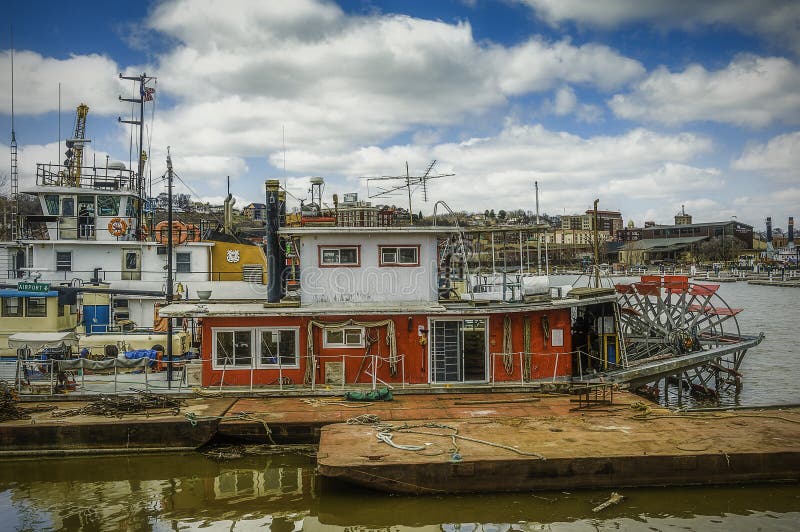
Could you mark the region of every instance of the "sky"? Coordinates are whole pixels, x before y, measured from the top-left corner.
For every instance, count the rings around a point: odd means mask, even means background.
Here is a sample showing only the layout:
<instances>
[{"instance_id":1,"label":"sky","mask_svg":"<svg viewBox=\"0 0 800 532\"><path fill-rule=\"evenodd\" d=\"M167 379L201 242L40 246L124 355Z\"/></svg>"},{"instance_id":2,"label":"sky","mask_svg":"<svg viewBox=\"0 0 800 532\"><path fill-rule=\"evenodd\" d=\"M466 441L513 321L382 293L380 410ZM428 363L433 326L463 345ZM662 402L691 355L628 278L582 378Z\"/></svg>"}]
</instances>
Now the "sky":
<instances>
[{"instance_id":1,"label":"sky","mask_svg":"<svg viewBox=\"0 0 800 532\"><path fill-rule=\"evenodd\" d=\"M734 219L762 230L766 216L785 229L787 216L800 216L800 2L789 0L600 0L589 2L578 0L269 0L166 0L155 2L86 2L78 9L65 9L63 2L16 2L6 7L9 24L0 29L0 151L7 154L11 135L11 42L14 49L14 127L19 148L21 188L33 182L36 162L60 162L59 140L70 136L78 103L90 105L86 135L93 142L83 160L131 162L131 129L116 118L130 118L131 108L117 97L131 97L132 83L119 80L118 73L154 75L155 101L147 104L145 141L155 193L162 191L168 145L179 180L177 188L202 201L221 202L227 192L227 177L238 206L263 201L265 179L281 179L290 193L290 207L309 198L309 178L320 175L326 179L325 198L353 191L372 203L407 206L407 194L384 195L363 177L392 176L421 175L435 159L432 175L455 174L428 181L428 202L415 190L412 209L430 214L439 199L456 211L535 210L534 182L538 182L540 210L551 215L584 213L597 198L601 209L621 210L625 222L670 224L682 205L697 223Z\"/></svg>"}]
</instances>

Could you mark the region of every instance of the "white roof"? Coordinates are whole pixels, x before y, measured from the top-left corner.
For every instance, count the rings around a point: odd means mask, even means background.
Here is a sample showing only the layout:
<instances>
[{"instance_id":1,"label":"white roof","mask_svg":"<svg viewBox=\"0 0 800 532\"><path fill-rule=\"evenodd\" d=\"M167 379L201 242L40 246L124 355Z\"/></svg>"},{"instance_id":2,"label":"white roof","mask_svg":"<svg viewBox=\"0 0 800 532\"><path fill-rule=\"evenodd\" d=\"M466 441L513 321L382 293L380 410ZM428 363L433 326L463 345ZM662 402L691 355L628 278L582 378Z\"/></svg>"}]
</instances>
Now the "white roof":
<instances>
[{"instance_id":1,"label":"white roof","mask_svg":"<svg viewBox=\"0 0 800 532\"><path fill-rule=\"evenodd\" d=\"M21 332L13 334L8 337L8 346L15 349L26 348L26 347L35 353L45 348L57 348L67 346L78 346L78 340L75 331L65 331L63 332Z\"/></svg>"},{"instance_id":2,"label":"white roof","mask_svg":"<svg viewBox=\"0 0 800 532\"><path fill-rule=\"evenodd\" d=\"M443 234L456 232L462 229L454 226L418 226L374 227L323 226L325 227L282 227L278 232L282 234L305 235L334 234Z\"/></svg>"}]
</instances>

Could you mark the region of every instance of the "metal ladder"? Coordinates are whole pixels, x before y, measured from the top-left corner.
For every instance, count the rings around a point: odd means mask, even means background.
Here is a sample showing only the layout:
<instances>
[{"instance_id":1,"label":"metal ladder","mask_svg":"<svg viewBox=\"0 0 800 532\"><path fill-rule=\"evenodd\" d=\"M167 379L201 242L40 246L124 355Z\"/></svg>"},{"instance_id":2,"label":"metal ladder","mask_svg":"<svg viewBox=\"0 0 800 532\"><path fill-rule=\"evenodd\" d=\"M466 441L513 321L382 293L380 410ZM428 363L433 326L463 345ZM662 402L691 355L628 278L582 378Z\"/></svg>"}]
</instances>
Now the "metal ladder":
<instances>
[{"instance_id":1,"label":"metal ladder","mask_svg":"<svg viewBox=\"0 0 800 532\"><path fill-rule=\"evenodd\" d=\"M628 368L628 363L626 343L622 325L618 301L613 302L615 324L619 343L620 360L621 360L623 368Z\"/></svg>"},{"instance_id":2,"label":"metal ladder","mask_svg":"<svg viewBox=\"0 0 800 532\"><path fill-rule=\"evenodd\" d=\"M12 136L10 145L11 157L11 173L10 177L11 183L11 240L15 241L19 238L18 229L18 175L17 152L17 144L14 132L12 130Z\"/></svg>"}]
</instances>

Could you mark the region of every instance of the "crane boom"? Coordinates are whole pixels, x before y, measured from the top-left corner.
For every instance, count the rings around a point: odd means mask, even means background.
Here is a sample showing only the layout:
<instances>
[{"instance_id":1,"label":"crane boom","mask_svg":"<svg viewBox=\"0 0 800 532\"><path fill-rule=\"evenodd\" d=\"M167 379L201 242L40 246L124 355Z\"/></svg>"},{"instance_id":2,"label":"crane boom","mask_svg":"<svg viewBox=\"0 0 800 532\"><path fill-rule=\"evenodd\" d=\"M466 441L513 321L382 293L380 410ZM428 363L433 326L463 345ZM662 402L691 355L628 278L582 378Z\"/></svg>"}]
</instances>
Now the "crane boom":
<instances>
[{"instance_id":1,"label":"crane boom","mask_svg":"<svg viewBox=\"0 0 800 532\"><path fill-rule=\"evenodd\" d=\"M76 113L76 118L73 138L66 140L67 151L65 164L68 168L68 173L71 183L75 186L80 186L83 149L85 144L91 141L85 138L86 128L86 119L90 108L85 104L81 103L77 108Z\"/></svg>"}]
</instances>

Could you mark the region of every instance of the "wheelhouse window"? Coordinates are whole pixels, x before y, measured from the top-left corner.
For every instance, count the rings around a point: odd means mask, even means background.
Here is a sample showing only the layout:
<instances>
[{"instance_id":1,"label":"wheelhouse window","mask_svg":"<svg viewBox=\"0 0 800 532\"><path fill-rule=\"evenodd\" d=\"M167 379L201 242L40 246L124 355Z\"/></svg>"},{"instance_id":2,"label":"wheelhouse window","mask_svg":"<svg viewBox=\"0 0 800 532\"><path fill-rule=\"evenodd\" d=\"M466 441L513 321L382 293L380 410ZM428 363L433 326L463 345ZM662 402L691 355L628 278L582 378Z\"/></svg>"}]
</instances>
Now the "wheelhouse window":
<instances>
[{"instance_id":1,"label":"wheelhouse window","mask_svg":"<svg viewBox=\"0 0 800 532\"><path fill-rule=\"evenodd\" d=\"M180 252L176 254L176 273L191 273L191 252Z\"/></svg>"},{"instance_id":2,"label":"wheelhouse window","mask_svg":"<svg viewBox=\"0 0 800 532\"><path fill-rule=\"evenodd\" d=\"M360 250L359 246L320 246L320 267L333 266L360 266Z\"/></svg>"},{"instance_id":3,"label":"wheelhouse window","mask_svg":"<svg viewBox=\"0 0 800 532\"><path fill-rule=\"evenodd\" d=\"M246 330L214 330L214 342L213 365L215 369L221 369L226 368L231 369L252 367L253 355L253 332L250 328Z\"/></svg>"},{"instance_id":4,"label":"wheelhouse window","mask_svg":"<svg viewBox=\"0 0 800 532\"><path fill-rule=\"evenodd\" d=\"M26 299L26 317L47 317L47 302L46 298L40 297L30 297Z\"/></svg>"},{"instance_id":5,"label":"wheelhouse window","mask_svg":"<svg viewBox=\"0 0 800 532\"><path fill-rule=\"evenodd\" d=\"M73 197L64 197L62 200L62 216L68 217L75 216L75 201Z\"/></svg>"},{"instance_id":6,"label":"wheelhouse window","mask_svg":"<svg viewBox=\"0 0 800 532\"><path fill-rule=\"evenodd\" d=\"M324 336L323 347L330 347L349 348L364 347L364 328L352 327L354 328L325 329Z\"/></svg>"},{"instance_id":7,"label":"wheelhouse window","mask_svg":"<svg viewBox=\"0 0 800 532\"><path fill-rule=\"evenodd\" d=\"M120 196L102 195L97 197L97 207L99 216L117 216L119 212L120 202Z\"/></svg>"},{"instance_id":8,"label":"wheelhouse window","mask_svg":"<svg viewBox=\"0 0 800 532\"><path fill-rule=\"evenodd\" d=\"M68 251L66 252L56 252L56 271L72 271L72 252Z\"/></svg>"},{"instance_id":9,"label":"wheelhouse window","mask_svg":"<svg viewBox=\"0 0 800 532\"><path fill-rule=\"evenodd\" d=\"M23 313L22 298L18 297L6 297L2 299L2 317L22 317Z\"/></svg>"},{"instance_id":10,"label":"wheelhouse window","mask_svg":"<svg viewBox=\"0 0 800 532\"><path fill-rule=\"evenodd\" d=\"M379 246L380 262L380 266L419 266L419 246Z\"/></svg>"},{"instance_id":11,"label":"wheelhouse window","mask_svg":"<svg viewBox=\"0 0 800 532\"><path fill-rule=\"evenodd\" d=\"M298 333L297 329L262 329L258 331L260 338L260 354L259 365L262 367L299 367L299 354Z\"/></svg>"},{"instance_id":12,"label":"wheelhouse window","mask_svg":"<svg viewBox=\"0 0 800 532\"><path fill-rule=\"evenodd\" d=\"M45 195L44 197L46 206L47 208L48 214L53 215L59 215L59 195Z\"/></svg>"}]
</instances>

